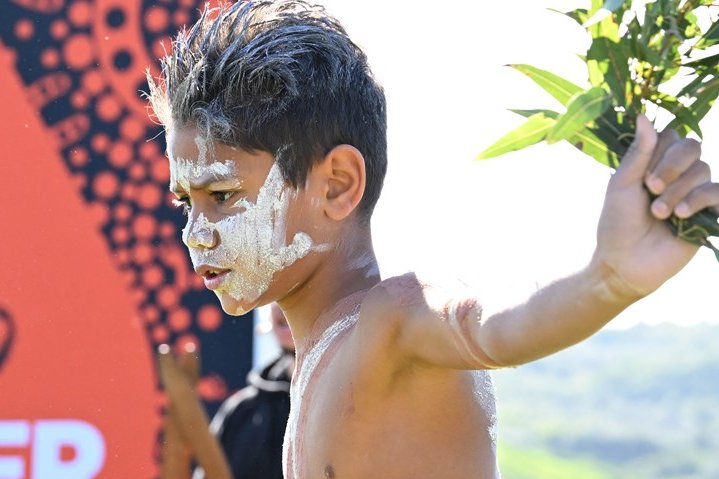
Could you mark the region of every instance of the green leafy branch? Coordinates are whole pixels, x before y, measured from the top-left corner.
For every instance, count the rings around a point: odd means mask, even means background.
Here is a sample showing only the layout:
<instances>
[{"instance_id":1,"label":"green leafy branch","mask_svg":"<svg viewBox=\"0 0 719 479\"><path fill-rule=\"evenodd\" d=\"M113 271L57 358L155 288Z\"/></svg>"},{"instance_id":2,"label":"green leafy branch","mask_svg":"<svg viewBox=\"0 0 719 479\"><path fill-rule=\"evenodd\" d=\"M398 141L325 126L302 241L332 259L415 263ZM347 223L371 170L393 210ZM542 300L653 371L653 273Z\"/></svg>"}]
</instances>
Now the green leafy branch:
<instances>
[{"instance_id":1,"label":"green leafy branch","mask_svg":"<svg viewBox=\"0 0 719 479\"><path fill-rule=\"evenodd\" d=\"M665 111L672 119L668 126L684 137L692 132L701 138L700 121L710 110L719 96L719 3L715 0L649 0L642 9L633 9L631 0L592 0L590 9L577 9L563 13L586 29L592 40L589 48L582 58L586 65L590 87L586 89L552 73L526 64L508 65L527 76L565 107L564 113L545 109L529 110L510 110L527 118L524 123L501 138L481 153L477 159L491 158L544 141L550 144L564 140L606 166L616 168L633 139L637 115ZM692 243L712 249L719 262L719 249L712 244L708 237L719 237L719 224L713 211L706 209L688 219L681 219L673 216L666 222L676 235ZM709 18L710 25L702 27L700 18ZM680 85L673 94L670 86L675 84Z\"/></svg>"}]
</instances>

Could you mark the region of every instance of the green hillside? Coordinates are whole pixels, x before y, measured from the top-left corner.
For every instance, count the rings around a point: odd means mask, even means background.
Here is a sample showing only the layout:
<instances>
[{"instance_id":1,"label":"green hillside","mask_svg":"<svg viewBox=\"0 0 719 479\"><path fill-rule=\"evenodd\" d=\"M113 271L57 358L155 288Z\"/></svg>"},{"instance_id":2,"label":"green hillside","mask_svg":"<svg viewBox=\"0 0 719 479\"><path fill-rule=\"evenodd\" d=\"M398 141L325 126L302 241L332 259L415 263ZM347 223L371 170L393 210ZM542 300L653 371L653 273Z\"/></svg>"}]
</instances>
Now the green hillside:
<instances>
[{"instance_id":1,"label":"green hillside","mask_svg":"<svg viewBox=\"0 0 719 479\"><path fill-rule=\"evenodd\" d=\"M719 355L719 326L682 327L663 325L659 326L640 326L624 331L604 331L583 343L551 357L514 369L494 372L499 408L500 465L505 479L611 478L654 479L674 478L691 479L719 479L719 460L715 454L719 449Z\"/></svg>"},{"instance_id":2,"label":"green hillside","mask_svg":"<svg viewBox=\"0 0 719 479\"><path fill-rule=\"evenodd\" d=\"M517 448L504 443L499 445L499 459L503 479L541 479L545 478L558 479L611 479L611 476L601 470L601 467L589 461L580 459L562 459L544 451L528 450Z\"/></svg>"}]
</instances>

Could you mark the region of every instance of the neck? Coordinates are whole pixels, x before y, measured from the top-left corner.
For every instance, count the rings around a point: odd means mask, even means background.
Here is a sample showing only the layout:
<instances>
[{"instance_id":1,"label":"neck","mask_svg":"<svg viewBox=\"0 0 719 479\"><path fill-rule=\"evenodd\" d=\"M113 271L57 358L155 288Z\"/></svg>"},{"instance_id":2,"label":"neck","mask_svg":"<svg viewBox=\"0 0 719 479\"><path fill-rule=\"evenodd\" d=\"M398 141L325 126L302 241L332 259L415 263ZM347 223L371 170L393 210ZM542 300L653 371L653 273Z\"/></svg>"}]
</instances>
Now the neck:
<instances>
[{"instance_id":1,"label":"neck","mask_svg":"<svg viewBox=\"0 0 719 479\"><path fill-rule=\"evenodd\" d=\"M316 339L332 324L343 317L343 312L339 311L329 314L341 300L356 293L365 292L381 281L376 258L372 246L370 228L365 228L345 237L352 240L340 243L332 250L326 253L321 263L305 282L299 286L290 294L279 302L290 326L298 354L302 353L310 342Z\"/></svg>"}]
</instances>

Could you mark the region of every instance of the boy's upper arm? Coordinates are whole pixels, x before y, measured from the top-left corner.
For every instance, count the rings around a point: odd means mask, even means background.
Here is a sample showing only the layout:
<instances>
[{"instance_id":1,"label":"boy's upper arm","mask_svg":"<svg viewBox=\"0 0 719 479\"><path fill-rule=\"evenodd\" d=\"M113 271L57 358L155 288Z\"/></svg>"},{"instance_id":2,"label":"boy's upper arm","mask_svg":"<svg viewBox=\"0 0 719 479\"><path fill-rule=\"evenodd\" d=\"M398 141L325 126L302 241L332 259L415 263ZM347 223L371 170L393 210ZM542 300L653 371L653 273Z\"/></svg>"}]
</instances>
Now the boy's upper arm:
<instances>
[{"instance_id":1,"label":"boy's upper arm","mask_svg":"<svg viewBox=\"0 0 719 479\"><path fill-rule=\"evenodd\" d=\"M402 276L387 279L373 288L363 302L363 314L372 319L370 327L382 329L380 336L388 339L386 346L399 361L424 364L430 366L458 369L487 369L499 366L486 351L481 336L482 309L478 299L467 293L467 288L458 283L452 287L438 287L421 282L413 272Z\"/></svg>"}]
</instances>

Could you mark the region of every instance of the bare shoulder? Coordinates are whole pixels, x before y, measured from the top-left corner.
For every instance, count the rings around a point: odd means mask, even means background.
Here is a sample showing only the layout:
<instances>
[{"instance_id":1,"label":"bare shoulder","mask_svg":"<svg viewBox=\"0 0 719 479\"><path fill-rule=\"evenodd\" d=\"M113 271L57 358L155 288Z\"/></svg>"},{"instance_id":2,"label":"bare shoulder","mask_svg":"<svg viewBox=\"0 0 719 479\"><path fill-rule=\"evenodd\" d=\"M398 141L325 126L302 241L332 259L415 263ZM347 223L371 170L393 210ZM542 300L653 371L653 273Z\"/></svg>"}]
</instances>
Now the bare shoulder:
<instances>
[{"instance_id":1,"label":"bare shoulder","mask_svg":"<svg viewBox=\"0 0 719 479\"><path fill-rule=\"evenodd\" d=\"M376 285L369 291L362 304L362 308L374 316L394 316L402 313L409 306L423 301L423 291L426 284L419 279L416 273L410 272L399 276L396 276L385 279Z\"/></svg>"},{"instance_id":2,"label":"bare shoulder","mask_svg":"<svg viewBox=\"0 0 719 479\"><path fill-rule=\"evenodd\" d=\"M475 291L461 281L444 279L432 280L413 272L388 278L373 287L367 294L362 303L360 317L361 321L375 339L383 338L396 344L401 341L401 337L410 334L419 327L423 329L425 325L447 320L458 315L464 315L468 311L481 312L481 306Z\"/></svg>"},{"instance_id":3,"label":"bare shoulder","mask_svg":"<svg viewBox=\"0 0 719 479\"><path fill-rule=\"evenodd\" d=\"M486 369L498 366L486 349L483 318L483 307L475 289L459 281L428 281L412 273L384 280L374 287L365 297L360 312L360 325L357 336L370 338L363 343L377 357L383 358L387 363L401 369L409 368L417 372L419 368L426 370L438 370Z\"/></svg>"},{"instance_id":4,"label":"bare shoulder","mask_svg":"<svg viewBox=\"0 0 719 479\"><path fill-rule=\"evenodd\" d=\"M475 292L466 284L458 280L448 280L443 278L438 280L430 280L415 273L411 272L402 275L388 278L377 284L369 291L361 307L374 317L389 318L401 318L413 315L431 313L446 313L450 309L459 305L470 302L474 306L478 306L479 302Z\"/></svg>"},{"instance_id":5,"label":"bare shoulder","mask_svg":"<svg viewBox=\"0 0 719 479\"><path fill-rule=\"evenodd\" d=\"M401 325L407 314L407 305L421 300L421 284L414 273L408 273L403 275L385 279L368 291L360 306L360 318L358 330L359 336L371 336L375 351L388 348L395 339Z\"/></svg>"}]
</instances>

